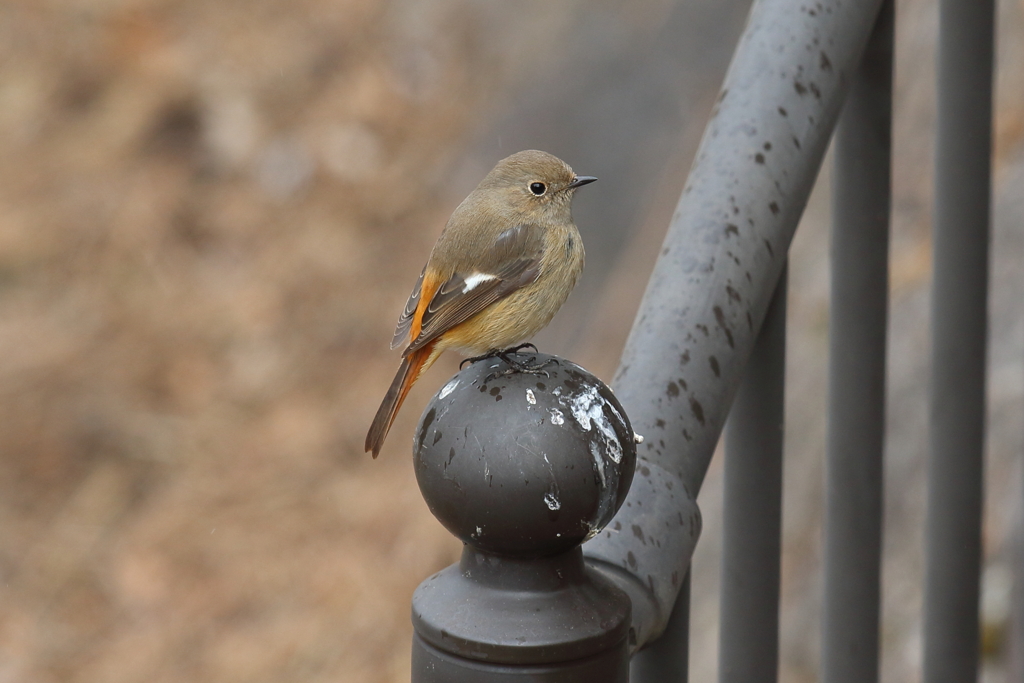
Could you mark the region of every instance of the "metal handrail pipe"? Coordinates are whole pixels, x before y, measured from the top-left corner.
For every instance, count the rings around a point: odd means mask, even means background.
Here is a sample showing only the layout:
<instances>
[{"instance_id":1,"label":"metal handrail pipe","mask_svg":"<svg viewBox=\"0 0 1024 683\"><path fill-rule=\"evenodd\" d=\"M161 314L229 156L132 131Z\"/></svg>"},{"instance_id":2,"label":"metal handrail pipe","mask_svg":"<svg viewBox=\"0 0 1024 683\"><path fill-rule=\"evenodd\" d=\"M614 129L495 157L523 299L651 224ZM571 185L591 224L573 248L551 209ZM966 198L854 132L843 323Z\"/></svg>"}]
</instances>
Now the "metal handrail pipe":
<instances>
[{"instance_id":1,"label":"metal handrail pipe","mask_svg":"<svg viewBox=\"0 0 1024 683\"><path fill-rule=\"evenodd\" d=\"M783 266L790 243L818 173L849 84L875 22L882 0L758 0L753 6L669 229L625 348L613 386L644 442L639 448L637 475L625 503L611 526L583 547L586 558L630 595L633 603L633 649L640 648L664 631L699 534L700 518L694 503Z\"/></svg>"}]
</instances>

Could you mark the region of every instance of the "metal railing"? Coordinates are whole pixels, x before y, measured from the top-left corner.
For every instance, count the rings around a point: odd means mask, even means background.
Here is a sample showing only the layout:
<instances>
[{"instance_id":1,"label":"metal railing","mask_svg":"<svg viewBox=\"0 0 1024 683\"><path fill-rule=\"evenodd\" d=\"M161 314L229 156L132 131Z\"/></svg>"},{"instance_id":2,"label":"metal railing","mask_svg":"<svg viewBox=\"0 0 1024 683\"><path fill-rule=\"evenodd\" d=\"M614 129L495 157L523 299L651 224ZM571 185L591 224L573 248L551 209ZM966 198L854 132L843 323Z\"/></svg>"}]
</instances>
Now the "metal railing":
<instances>
[{"instance_id":1,"label":"metal railing","mask_svg":"<svg viewBox=\"0 0 1024 683\"><path fill-rule=\"evenodd\" d=\"M720 681L775 681L778 667L778 624L787 251L831 139L835 143L832 262L822 681L869 681L878 679L887 305L894 7L892 0L759 0L754 4L641 305L612 386L643 442L636 446L637 474L612 524L582 547L588 573L580 588L627 594L631 608L627 643L609 641L600 652L560 640L558 646L608 664L588 669L589 680L625 681L620 652L631 655L629 681L686 681L690 560L701 528L696 498L721 432L726 428L724 540L722 567ZM978 663L978 626L994 16L993 0L942 0L940 16L931 430L924 655L925 682L975 680ZM481 681L513 680L577 681L582 664L560 665L553 645L517 659L511 643L479 643L477 660L469 635L446 651L444 627L431 620L431 642L417 645L452 680ZM468 556L497 576L511 570L520 586L530 562L512 565L475 548L470 524L462 570L469 578ZM413 672L416 682L443 680L425 668ZM430 618L414 600L417 624ZM451 604L464 596L451 595L431 604ZM497 578L486 590L503 590Z\"/></svg>"}]
</instances>

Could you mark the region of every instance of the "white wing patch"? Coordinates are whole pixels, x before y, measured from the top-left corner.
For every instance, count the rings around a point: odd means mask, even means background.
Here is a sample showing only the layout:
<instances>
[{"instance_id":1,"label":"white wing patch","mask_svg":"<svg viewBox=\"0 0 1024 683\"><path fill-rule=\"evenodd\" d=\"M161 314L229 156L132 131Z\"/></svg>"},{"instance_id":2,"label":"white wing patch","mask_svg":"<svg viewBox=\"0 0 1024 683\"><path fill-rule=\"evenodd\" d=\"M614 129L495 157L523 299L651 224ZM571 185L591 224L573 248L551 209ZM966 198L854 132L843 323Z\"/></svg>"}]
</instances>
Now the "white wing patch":
<instances>
[{"instance_id":1,"label":"white wing patch","mask_svg":"<svg viewBox=\"0 0 1024 683\"><path fill-rule=\"evenodd\" d=\"M496 276L490 274L480 273L474 273L464 279L464 285L462 291L463 293L467 293L482 283L485 282L496 279Z\"/></svg>"}]
</instances>

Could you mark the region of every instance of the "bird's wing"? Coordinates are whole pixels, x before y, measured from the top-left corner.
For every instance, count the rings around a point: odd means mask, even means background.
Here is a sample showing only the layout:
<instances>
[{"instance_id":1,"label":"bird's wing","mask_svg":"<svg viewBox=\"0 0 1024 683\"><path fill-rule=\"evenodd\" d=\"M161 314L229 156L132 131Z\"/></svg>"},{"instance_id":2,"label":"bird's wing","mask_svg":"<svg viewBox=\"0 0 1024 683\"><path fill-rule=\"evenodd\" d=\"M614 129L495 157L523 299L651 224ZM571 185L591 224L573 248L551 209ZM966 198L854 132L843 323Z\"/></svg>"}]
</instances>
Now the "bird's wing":
<instances>
[{"instance_id":1,"label":"bird's wing","mask_svg":"<svg viewBox=\"0 0 1024 683\"><path fill-rule=\"evenodd\" d=\"M413 319L421 297L421 292L426 268L425 266L419 277L407 302L405 309L399 318L390 348L394 349L407 341L412 324Z\"/></svg>"},{"instance_id":2,"label":"bird's wing","mask_svg":"<svg viewBox=\"0 0 1024 683\"><path fill-rule=\"evenodd\" d=\"M492 304L536 280L539 275L544 248L543 229L535 224L521 224L502 232L473 269L458 270L432 292L428 292L429 299L420 316L418 332L403 355L410 354L459 324L466 321ZM424 288L421 282L413 295L421 294ZM412 332L413 313L407 327ZM414 312L421 304L417 302Z\"/></svg>"}]
</instances>

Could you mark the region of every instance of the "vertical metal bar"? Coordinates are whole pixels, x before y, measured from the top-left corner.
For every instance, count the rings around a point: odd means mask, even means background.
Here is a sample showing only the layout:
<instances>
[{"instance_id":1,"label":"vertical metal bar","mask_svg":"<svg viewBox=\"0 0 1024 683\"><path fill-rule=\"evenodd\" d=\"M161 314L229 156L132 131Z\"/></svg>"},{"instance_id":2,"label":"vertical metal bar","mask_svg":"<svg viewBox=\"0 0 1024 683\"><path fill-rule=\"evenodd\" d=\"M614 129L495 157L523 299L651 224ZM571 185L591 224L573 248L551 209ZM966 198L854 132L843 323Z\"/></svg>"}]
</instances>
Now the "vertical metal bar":
<instances>
[{"instance_id":1,"label":"vertical metal bar","mask_svg":"<svg viewBox=\"0 0 1024 683\"><path fill-rule=\"evenodd\" d=\"M689 622L691 579L691 572L688 568L665 630L661 637L647 648L637 653L630 662L630 680L635 681L658 681L662 683L688 683Z\"/></svg>"},{"instance_id":2,"label":"vertical metal bar","mask_svg":"<svg viewBox=\"0 0 1024 683\"><path fill-rule=\"evenodd\" d=\"M983 459L990 201L994 0L941 0L939 21L938 92L932 323L932 367L929 483L924 620L924 683L976 681L978 667Z\"/></svg>"},{"instance_id":3,"label":"vertical metal bar","mask_svg":"<svg viewBox=\"0 0 1024 683\"><path fill-rule=\"evenodd\" d=\"M1011 595L1012 599L1010 617L1009 648L1006 680L1013 681L1024 680L1024 536L1018 520L1014 538L1012 557L1015 561L1013 568L1013 583Z\"/></svg>"},{"instance_id":4,"label":"vertical metal bar","mask_svg":"<svg viewBox=\"0 0 1024 683\"><path fill-rule=\"evenodd\" d=\"M778 679L778 619L780 563L785 366L786 274L783 270L732 406L726 426L725 441L722 566L721 571L719 678L720 683L769 683Z\"/></svg>"},{"instance_id":5,"label":"vertical metal bar","mask_svg":"<svg viewBox=\"0 0 1024 683\"><path fill-rule=\"evenodd\" d=\"M822 679L826 683L869 683L878 679L883 493L883 446L885 422L886 323L887 319L894 2L885 0L862 61L852 80L851 87L834 139L833 214L831 253L831 279L828 435L827 440Z\"/></svg>"},{"instance_id":6,"label":"vertical metal bar","mask_svg":"<svg viewBox=\"0 0 1024 683\"><path fill-rule=\"evenodd\" d=\"M1014 681L1024 680L1024 530L1018 517L1014 541L1014 546L1012 555L1014 559L1011 622L1009 660L1007 680Z\"/></svg>"}]
</instances>

